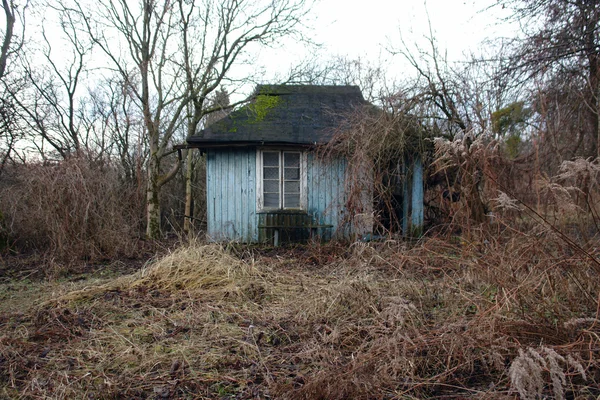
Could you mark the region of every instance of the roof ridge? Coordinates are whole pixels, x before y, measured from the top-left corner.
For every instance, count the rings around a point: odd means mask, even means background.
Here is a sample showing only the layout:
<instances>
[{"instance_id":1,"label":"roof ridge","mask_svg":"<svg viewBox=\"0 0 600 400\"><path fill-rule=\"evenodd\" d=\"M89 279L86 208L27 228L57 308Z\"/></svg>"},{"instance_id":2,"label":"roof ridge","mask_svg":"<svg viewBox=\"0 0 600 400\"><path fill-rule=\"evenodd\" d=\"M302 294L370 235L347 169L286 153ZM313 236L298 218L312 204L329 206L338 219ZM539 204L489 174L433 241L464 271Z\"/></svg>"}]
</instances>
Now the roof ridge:
<instances>
[{"instance_id":1,"label":"roof ridge","mask_svg":"<svg viewBox=\"0 0 600 400\"><path fill-rule=\"evenodd\" d=\"M355 85L307 85L295 84L291 85L287 84L260 84L256 86L255 95L299 94L352 94L359 95L362 99L362 94L360 88Z\"/></svg>"}]
</instances>

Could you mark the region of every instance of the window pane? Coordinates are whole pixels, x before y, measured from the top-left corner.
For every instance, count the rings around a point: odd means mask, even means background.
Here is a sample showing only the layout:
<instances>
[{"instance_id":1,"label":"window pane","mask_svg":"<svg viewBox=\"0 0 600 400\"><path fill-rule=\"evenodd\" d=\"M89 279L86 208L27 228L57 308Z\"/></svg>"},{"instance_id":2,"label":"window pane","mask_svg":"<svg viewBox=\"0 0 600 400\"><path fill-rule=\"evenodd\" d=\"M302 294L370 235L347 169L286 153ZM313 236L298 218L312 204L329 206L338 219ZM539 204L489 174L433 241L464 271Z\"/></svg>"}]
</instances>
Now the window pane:
<instances>
[{"instance_id":1,"label":"window pane","mask_svg":"<svg viewBox=\"0 0 600 400\"><path fill-rule=\"evenodd\" d=\"M279 194L277 193L265 193L264 196L264 207L274 208L278 208L279 206Z\"/></svg>"},{"instance_id":2,"label":"window pane","mask_svg":"<svg viewBox=\"0 0 600 400\"><path fill-rule=\"evenodd\" d=\"M264 180L264 192L267 193L267 192L272 193L279 193L279 189L280 185L279 186L279 181L275 180Z\"/></svg>"},{"instance_id":3,"label":"window pane","mask_svg":"<svg viewBox=\"0 0 600 400\"><path fill-rule=\"evenodd\" d=\"M278 167L279 165L279 152L263 152L263 166L273 166Z\"/></svg>"},{"instance_id":4,"label":"window pane","mask_svg":"<svg viewBox=\"0 0 600 400\"><path fill-rule=\"evenodd\" d=\"M300 206L300 197L299 193L297 194L285 194L284 197L284 207L287 208L299 208Z\"/></svg>"},{"instance_id":5,"label":"window pane","mask_svg":"<svg viewBox=\"0 0 600 400\"><path fill-rule=\"evenodd\" d=\"M300 169L298 168L285 168L284 171L284 179L289 180L299 180L300 178Z\"/></svg>"},{"instance_id":6,"label":"window pane","mask_svg":"<svg viewBox=\"0 0 600 400\"><path fill-rule=\"evenodd\" d=\"M285 152L284 155L284 166L287 167L295 167L299 168L300 164L300 154L298 153Z\"/></svg>"},{"instance_id":7,"label":"window pane","mask_svg":"<svg viewBox=\"0 0 600 400\"><path fill-rule=\"evenodd\" d=\"M300 182L298 181L292 181L290 182L285 182L284 185L284 192L285 194L298 193L300 192Z\"/></svg>"},{"instance_id":8,"label":"window pane","mask_svg":"<svg viewBox=\"0 0 600 400\"><path fill-rule=\"evenodd\" d=\"M300 208L300 196L302 175L301 174L301 152L295 151L273 151L262 151L262 187L263 207L270 209L296 209Z\"/></svg>"},{"instance_id":9,"label":"window pane","mask_svg":"<svg viewBox=\"0 0 600 400\"><path fill-rule=\"evenodd\" d=\"M279 180L279 168L277 167L264 167L264 173L263 178L266 179L274 179Z\"/></svg>"}]
</instances>

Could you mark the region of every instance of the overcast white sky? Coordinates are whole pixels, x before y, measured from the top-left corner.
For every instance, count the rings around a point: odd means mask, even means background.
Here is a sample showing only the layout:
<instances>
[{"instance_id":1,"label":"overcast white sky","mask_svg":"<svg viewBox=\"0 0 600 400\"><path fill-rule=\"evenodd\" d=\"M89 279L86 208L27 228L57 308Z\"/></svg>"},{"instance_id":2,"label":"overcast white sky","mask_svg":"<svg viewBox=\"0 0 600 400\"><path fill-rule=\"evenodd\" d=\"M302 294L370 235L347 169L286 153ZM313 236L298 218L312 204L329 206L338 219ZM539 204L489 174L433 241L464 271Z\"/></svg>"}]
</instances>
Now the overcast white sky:
<instances>
[{"instance_id":1,"label":"overcast white sky","mask_svg":"<svg viewBox=\"0 0 600 400\"><path fill-rule=\"evenodd\" d=\"M313 10L314 21L308 22L316 28L311 31L315 40L324 46L319 55L327 55L344 56L350 59L360 58L374 63L383 62L396 77L412 73L400 56L393 57L387 49L400 47L402 38L407 45L419 44L424 47L425 37L429 36L429 21L439 47L442 51L447 51L448 61L459 61L464 59L463 54L471 50L475 51L484 39L503 35L511 36L507 26L498 23L502 9L497 7L492 10L487 9L496 0L323 0L319 0ZM268 51L261 52L261 59L277 60L276 65L290 64L309 55L302 46L287 45L282 49L275 50L274 55Z\"/></svg>"},{"instance_id":2,"label":"overcast white sky","mask_svg":"<svg viewBox=\"0 0 600 400\"><path fill-rule=\"evenodd\" d=\"M371 0L365 1L349 0L321 0L316 9L319 27L319 38L325 42L332 51L344 54L378 53L378 46L386 46L390 43L398 44L401 33L407 42L419 40L428 33L428 15L435 34L441 45L457 51L460 56L460 50L475 45L486 35L486 27L493 23L488 12L481 12L490 1L456 0Z\"/></svg>"}]
</instances>

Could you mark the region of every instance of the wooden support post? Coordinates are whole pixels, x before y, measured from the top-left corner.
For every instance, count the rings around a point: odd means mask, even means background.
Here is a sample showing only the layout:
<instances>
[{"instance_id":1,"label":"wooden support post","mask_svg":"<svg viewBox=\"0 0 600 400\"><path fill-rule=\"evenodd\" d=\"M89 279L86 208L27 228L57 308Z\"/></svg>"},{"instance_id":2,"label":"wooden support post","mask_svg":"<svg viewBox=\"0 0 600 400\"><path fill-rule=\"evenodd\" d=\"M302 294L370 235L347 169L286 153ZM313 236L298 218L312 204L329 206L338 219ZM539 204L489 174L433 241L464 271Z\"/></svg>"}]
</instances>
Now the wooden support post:
<instances>
[{"instance_id":1,"label":"wooden support post","mask_svg":"<svg viewBox=\"0 0 600 400\"><path fill-rule=\"evenodd\" d=\"M405 163L402 168L404 180L402 184L403 188L403 213L402 224L403 236L408 237L408 236L417 237L421 236L423 232L424 216L424 196L423 173L423 163L420 155L416 155L409 168Z\"/></svg>"},{"instance_id":2,"label":"wooden support post","mask_svg":"<svg viewBox=\"0 0 600 400\"><path fill-rule=\"evenodd\" d=\"M424 202L423 167L421 156L416 156L412 170L412 193L411 198L412 202L411 213L411 234L416 237L421 236L423 232L424 214Z\"/></svg>"},{"instance_id":3,"label":"wooden support post","mask_svg":"<svg viewBox=\"0 0 600 400\"><path fill-rule=\"evenodd\" d=\"M407 161L406 157L401 167L402 169L402 178L403 176L402 185L402 233L405 238L409 235L409 222L410 210L409 210L411 202L410 201L409 180L410 178L409 169L407 166Z\"/></svg>"},{"instance_id":4,"label":"wooden support post","mask_svg":"<svg viewBox=\"0 0 600 400\"><path fill-rule=\"evenodd\" d=\"M187 152L186 163L186 175L185 182L186 186L185 199L184 224L183 226L184 230L184 234L190 237L192 233L192 226L191 222L193 217L192 200L192 189L193 167L193 163L192 150L188 148Z\"/></svg>"}]
</instances>

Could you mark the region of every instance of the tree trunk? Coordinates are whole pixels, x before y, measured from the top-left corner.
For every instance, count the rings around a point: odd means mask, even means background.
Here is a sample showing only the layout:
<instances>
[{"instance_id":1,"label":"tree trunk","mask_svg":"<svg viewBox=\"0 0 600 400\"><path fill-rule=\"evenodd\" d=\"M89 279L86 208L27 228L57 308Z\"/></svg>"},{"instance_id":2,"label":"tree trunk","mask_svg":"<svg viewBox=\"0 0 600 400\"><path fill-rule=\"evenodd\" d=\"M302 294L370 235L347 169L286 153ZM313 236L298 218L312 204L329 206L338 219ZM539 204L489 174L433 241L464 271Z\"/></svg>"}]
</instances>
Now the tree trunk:
<instances>
[{"instance_id":1,"label":"tree trunk","mask_svg":"<svg viewBox=\"0 0 600 400\"><path fill-rule=\"evenodd\" d=\"M10 45L13 37L13 29L15 21L14 10L13 12L14 5L9 4L7 0L2 0L2 4L4 9L5 15L6 20L5 33L0 55L0 79L4 76L5 72L10 49Z\"/></svg>"},{"instance_id":2,"label":"tree trunk","mask_svg":"<svg viewBox=\"0 0 600 400\"><path fill-rule=\"evenodd\" d=\"M160 175L160 164L159 159L155 151L151 151L151 153L148 164L147 195L147 223L146 236L150 239L157 239L161 236L160 217L160 199L159 201L160 189L159 181Z\"/></svg>"}]
</instances>

